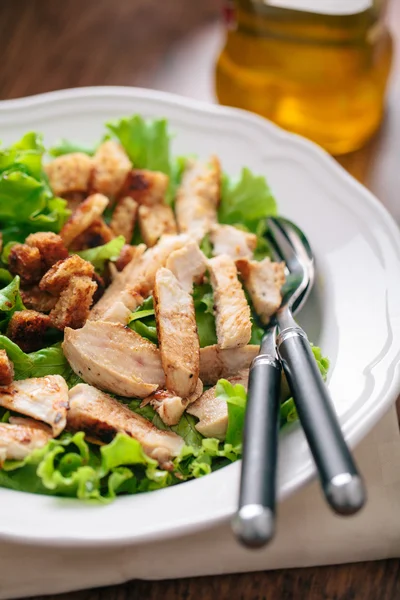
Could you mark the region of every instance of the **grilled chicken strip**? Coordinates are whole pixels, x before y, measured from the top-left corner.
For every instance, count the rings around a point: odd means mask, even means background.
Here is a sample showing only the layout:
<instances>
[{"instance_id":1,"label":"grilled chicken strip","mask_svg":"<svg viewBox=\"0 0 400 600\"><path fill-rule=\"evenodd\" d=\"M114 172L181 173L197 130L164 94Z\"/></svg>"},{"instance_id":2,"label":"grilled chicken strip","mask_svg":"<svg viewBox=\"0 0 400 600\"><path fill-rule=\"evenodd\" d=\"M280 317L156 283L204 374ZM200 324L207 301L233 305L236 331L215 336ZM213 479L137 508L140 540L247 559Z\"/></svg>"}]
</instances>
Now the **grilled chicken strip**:
<instances>
[{"instance_id":1,"label":"grilled chicken strip","mask_svg":"<svg viewBox=\"0 0 400 600\"><path fill-rule=\"evenodd\" d=\"M68 408L68 388L64 379L59 375L51 375L44 377L14 381L11 385L0 387L0 406L46 423L52 427L54 436L58 436L64 429L66 425L66 416Z\"/></svg>"},{"instance_id":2,"label":"grilled chicken strip","mask_svg":"<svg viewBox=\"0 0 400 600\"><path fill-rule=\"evenodd\" d=\"M210 239L214 247L213 250L213 255L216 256L223 254L227 255L234 259L245 258L252 258L254 250L256 249L257 241L257 235L239 229L229 225L215 225L211 228L210 235Z\"/></svg>"},{"instance_id":3,"label":"grilled chicken strip","mask_svg":"<svg viewBox=\"0 0 400 600\"><path fill-rule=\"evenodd\" d=\"M160 353L156 346L128 328L119 323L99 321L88 321L83 328L76 330L66 328L64 334L63 350L66 357L75 373L91 384L101 389L126 397L135 397L144 398L165 385L165 378L160 359Z\"/></svg>"},{"instance_id":4,"label":"grilled chicken strip","mask_svg":"<svg viewBox=\"0 0 400 600\"><path fill-rule=\"evenodd\" d=\"M50 428L40 422L30 419L10 417L10 423L0 423L0 466L6 460L22 460L34 450L44 447L53 436Z\"/></svg>"},{"instance_id":5,"label":"grilled chicken strip","mask_svg":"<svg viewBox=\"0 0 400 600\"><path fill-rule=\"evenodd\" d=\"M166 377L166 386L168 390L173 392L182 398L186 398L195 391L199 372L199 344L193 299L191 295L182 288L174 275L169 269L160 268L156 275L154 290L154 304L158 336L160 347L162 364Z\"/></svg>"},{"instance_id":6,"label":"grilled chicken strip","mask_svg":"<svg viewBox=\"0 0 400 600\"><path fill-rule=\"evenodd\" d=\"M193 291L193 283L199 283L204 275L206 268L206 258L203 253L195 242L191 242L182 248L173 252L167 259L166 266L175 276L184 290L190 293Z\"/></svg>"},{"instance_id":7,"label":"grilled chicken strip","mask_svg":"<svg viewBox=\"0 0 400 600\"><path fill-rule=\"evenodd\" d=\"M281 289L285 281L285 262L271 262L270 258L266 258L260 262L243 259L236 262L245 286L252 300L256 312L264 324L268 324L272 315L277 311L282 302Z\"/></svg>"},{"instance_id":8,"label":"grilled chicken strip","mask_svg":"<svg viewBox=\"0 0 400 600\"><path fill-rule=\"evenodd\" d=\"M167 235L162 237L158 244L154 247L149 249L137 258L136 257L118 274L101 299L94 307L89 318L92 320L102 319L107 312L107 319L110 319L109 315L114 313L112 307L118 302L122 303L131 311L141 304L143 300L152 290L154 286L155 277L157 270L165 264L169 255L174 251L183 247L190 241L188 235L171 236Z\"/></svg>"},{"instance_id":9,"label":"grilled chicken strip","mask_svg":"<svg viewBox=\"0 0 400 600\"><path fill-rule=\"evenodd\" d=\"M178 424L187 407L198 399L203 394L203 385L200 379L198 379L195 391L188 397L184 399L167 390L159 390L144 400L141 406L149 404L156 410L164 423L168 426L172 426Z\"/></svg>"},{"instance_id":10,"label":"grilled chicken strip","mask_svg":"<svg viewBox=\"0 0 400 600\"><path fill-rule=\"evenodd\" d=\"M249 345L239 348L222 350L217 345L213 345L200 349L200 378L205 385L215 385L220 378L228 378L234 376L241 370L249 368L252 361L259 352L259 345Z\"/></svg>"},{"instance_id":11,"label":"grilled chicken strip","mask_svg":"<svg viewBox=\"0 0 400 600\"><path fill-rule=\"evenodd\" d=\"M87 384L78 384L69 391L70 407L68 415L68 427L73 430L84 431L91 436L96 437L105 442L109 442L117 432L125 433L140 442L146 454L160 463L164 468L168 468L171 458L179 455L184 444L184 439L172 432L159 430L147 420L133 412L127 407L108 395Z\"/></svg>"},{"instance_id":12,"label":"grilled chicken strip","mask_svg":"<svg viewBox=\"0 0 400 600\"><path fill-rule=\"evenodd\" d=\"M223 349L234 348L244 346L249 343L251 336L251 312L244 293L242 286L237 277L237 270L234 262L228 255L221 255L208 261L211 283L214 293L214 305L217 337L219 346Z\"/></svg>"},{"instance_id":13,"label":"grilled chicken strip","mask_svg":"<svg viewBox=\"0 0 400 600\"><path fill-rule=\"evenodd\" d=\"M220 439L224 439L226 434L228 423L228 409L226 401L222 398L216 397L216 385L202 394L202 396L194 403L188 407L187 412L192 415L197 417L199 420L195 427L200 433L206 437L214 437ZM228 379L233 385L240 384L244 386L247 392L248 378L248 370L243 370L236 375Z\"/></svg>"},{"instance_id":14,"label":"grilled chicken strip","mask_svg":"<svg viewBox=\"0 0 400 600\"><path fill-rule=\"evenodd\" d=\"M218 157L212 156L208 162L192 161L188 161L188 165L182 179L182 183L178 192L175 208L179 231L184 232L190 232L195 239L200 241L213 225L217 223L217 209L220 197L220 191L221 169Z\"/></svg>"}]
</instances>

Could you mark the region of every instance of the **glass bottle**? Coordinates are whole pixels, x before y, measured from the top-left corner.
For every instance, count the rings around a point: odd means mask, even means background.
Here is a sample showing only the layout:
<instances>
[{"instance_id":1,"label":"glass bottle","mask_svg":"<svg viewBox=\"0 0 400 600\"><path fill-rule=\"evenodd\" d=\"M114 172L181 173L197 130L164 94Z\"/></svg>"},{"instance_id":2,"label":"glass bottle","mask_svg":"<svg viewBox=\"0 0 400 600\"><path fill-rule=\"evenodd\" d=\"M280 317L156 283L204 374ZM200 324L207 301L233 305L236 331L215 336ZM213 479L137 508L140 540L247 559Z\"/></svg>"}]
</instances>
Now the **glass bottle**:
<instances>
[{"instance_id":1,"label":"glass bottle","mask_svg":"<svg viewBox=\"0 0 400 600\"><path fill-rule=\"evenodd\" d=\"M335 155L349 152L361 147L378 128L383 115L385 91L392 58L392 39L383 22L385 0L231 0L225 5L228 24L226 43L216 64L216 91L220 103L239 107L261 114L286 129L310 138Z\"/></svg>"}]
</instances>

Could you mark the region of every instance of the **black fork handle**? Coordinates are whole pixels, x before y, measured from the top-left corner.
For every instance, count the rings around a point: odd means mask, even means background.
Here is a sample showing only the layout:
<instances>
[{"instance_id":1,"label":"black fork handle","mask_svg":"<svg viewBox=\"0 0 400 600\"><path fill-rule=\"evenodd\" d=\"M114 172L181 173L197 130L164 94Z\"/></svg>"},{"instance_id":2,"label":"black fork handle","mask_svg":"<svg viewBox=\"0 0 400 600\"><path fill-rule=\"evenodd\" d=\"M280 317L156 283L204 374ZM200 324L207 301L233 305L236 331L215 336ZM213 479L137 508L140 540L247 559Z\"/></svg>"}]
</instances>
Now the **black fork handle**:
<instances>
[{"instance_id":1,"label":"black fork handle","mask_svg":"<svg viewBox=\"0 0 400 600\"><path fill-rule=\"evenodd\" d=\"M283 329L277 339L277 348L286 377L293 396L300 422L304 431L319 473L323 490L328 502L335 512L344 515L354 514L361 509L365 502L366 495L364 485L342 433L329 393L320 373L305 332L299 326Z\"/></svg>"},{"instance_id":2,"label":"black fork handle","mask_svg":"<svg viewBox=\"0 0 400 600\"><path fill-rule=\"evenodd\" d=\"M240 542L247 547L254 548L262 547L272 539L275 529L276 480L280 398L281 365L275 357L265 354L260 354L254 359L250 368L248 394L243 441L243 449L239 503L239 508L233 522L233 529Z\"/></svg>"}]
</instances>

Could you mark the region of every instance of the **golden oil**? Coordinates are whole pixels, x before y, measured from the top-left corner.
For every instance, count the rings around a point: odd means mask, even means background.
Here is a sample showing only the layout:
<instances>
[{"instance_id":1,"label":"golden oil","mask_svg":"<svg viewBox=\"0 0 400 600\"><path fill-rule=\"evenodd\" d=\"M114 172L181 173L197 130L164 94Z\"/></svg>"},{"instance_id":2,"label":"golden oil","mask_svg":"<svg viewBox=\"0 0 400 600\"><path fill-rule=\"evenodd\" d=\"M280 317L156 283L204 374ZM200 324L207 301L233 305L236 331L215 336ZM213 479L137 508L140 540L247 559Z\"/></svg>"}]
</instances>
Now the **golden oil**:
<instances>
[{"instance_id":1,"label":"golden oil","mask_svg":"<svg viewBox=\"0 0 400 600\"><path fill-rule=\"evenodd\" d=\"M384 5L381 1L370 2L367 8L355 14L323 14L278 6L275 4L284 4L284 0L234 0L231 24L227 31L227 40L216 65L216 91L220 103L238 107L258 113L286 129L312 139L332 154L346 153L361 147L377 129L383 116L385 92L392 58L392 39L383 22ZM292 4L301 4L302 0L291 0ZM308 0L312 2L327 2L327 0ZM328 0L331 4L338 0Z\"/></svg>"}]
</instances>

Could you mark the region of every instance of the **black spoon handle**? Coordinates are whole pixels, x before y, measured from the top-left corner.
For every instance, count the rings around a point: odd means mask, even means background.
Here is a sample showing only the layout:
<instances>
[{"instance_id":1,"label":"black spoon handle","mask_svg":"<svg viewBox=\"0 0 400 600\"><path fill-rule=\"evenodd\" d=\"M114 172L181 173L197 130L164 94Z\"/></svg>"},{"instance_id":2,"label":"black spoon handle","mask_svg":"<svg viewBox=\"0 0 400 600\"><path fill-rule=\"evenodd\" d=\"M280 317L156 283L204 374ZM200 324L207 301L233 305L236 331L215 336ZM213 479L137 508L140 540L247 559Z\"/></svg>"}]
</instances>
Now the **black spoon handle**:
<instances>
[{"instance_id":1,"label":"black spoon handle","mask_svg":"<svg viewBox=\"0 0 400 600\"><path fill-rule=\"evenodd\" d=\"M364 485L342 433L329 393L320 373L306 335L299 326L283 329L277 339L277 347L284 371L293 396L298 415L319 472L323 490L328 502L335 512L344 515L356 513L364 505L366 496Z\"/></svg>"},{"instance_id":2,"label":"black spoon handle","mask_svg":"<svg viewBox=\"0 0 400 600\"><path fill-rule=\"evenodd\" d=\"M264 545L274 536L276 487L276 478L278 435L278 423L280 399L281 365L275 357L268 354L260 354L254 359L250 368L247 406L244 431L243 450L239 504L239 509L234 519L233 526L234 531L240 542L248 547L256 548Z\"/></svg>"}]
</instances>

